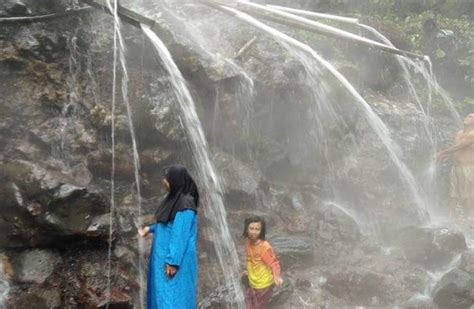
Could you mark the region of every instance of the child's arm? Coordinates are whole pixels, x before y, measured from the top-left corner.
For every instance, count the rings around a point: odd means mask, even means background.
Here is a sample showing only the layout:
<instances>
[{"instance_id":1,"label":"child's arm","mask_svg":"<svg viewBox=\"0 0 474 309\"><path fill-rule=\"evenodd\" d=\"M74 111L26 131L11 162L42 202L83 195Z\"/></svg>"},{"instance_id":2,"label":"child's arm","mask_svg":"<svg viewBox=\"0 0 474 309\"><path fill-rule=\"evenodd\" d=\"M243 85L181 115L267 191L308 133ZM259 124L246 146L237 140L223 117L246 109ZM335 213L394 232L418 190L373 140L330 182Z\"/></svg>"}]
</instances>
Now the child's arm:
<instances>
[{"instance_id":1,"label":"child's arm","mask_svg":"<svg viewBox=\"0 0 474 309\"><path fill-rule=\"evenodd\" d=\"M280 276L280 264L274 253L272 248L269 248L261 257L263 262L269 266L272 270L273 275L274 279L274 282L276 286L280 286L282 284L282 280Z\"/></svg>"}]
</instances>

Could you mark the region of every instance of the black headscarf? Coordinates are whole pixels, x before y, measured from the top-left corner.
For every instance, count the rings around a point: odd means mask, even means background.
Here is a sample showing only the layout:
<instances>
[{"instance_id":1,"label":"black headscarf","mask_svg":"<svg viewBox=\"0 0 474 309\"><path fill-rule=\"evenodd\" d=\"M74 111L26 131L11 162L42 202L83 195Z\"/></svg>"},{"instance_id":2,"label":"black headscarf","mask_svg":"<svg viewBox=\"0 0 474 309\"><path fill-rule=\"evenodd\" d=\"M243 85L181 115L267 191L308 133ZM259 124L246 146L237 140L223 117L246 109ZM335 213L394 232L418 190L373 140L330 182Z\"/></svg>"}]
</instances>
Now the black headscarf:
<instances>
[{"instance_id":1,"label":"black headscarf","mask_svg":"<svg viewBox=\"0 0 474 309\"><path fill-rule=\"evenodd\" d=\"M155 214L157 222L167 223L168 222L174 220L177 212L186 209L190 209L196 211L199 205L199 195L196 184L184 166L178 165L174 165L164 169L165 178L168 182L170 187L170 191L160 205Z\"/></svg>"}]
</instances>

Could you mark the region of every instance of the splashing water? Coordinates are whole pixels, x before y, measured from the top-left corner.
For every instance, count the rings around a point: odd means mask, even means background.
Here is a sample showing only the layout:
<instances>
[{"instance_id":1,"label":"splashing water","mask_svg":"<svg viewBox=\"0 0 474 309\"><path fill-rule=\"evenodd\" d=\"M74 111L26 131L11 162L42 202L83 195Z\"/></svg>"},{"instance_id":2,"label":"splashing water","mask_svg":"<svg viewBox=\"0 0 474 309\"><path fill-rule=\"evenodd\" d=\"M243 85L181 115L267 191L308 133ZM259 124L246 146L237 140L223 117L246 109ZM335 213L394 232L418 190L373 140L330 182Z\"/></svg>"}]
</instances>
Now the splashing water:
<instances>
[{"instance_id":1,"label":"splashing water","mask_svg":"<svg viewBox=\"0 0 474 309\"><path fill-rule=\"evenodd\" d=\"M201 188L207 189L205 196L205 215L212 223L214 230L213 236L216 251L221 268L224 272L224 278L226 283L231 283L236 293L237 305L240 309L244 307L243 300L243 293L241 289L238 277L239 269L239 261L235 247L228 228L226 217L226 213L223 201L223 187L209 156L207 144L201 124L197 114L195 104L185 82L184 78L173 60L171 55L165 45L158 37L148 26L142 25L142 29L151 41L164 64L166 69L170 75L170 80L173 86L181 111L183 126L187 133L193 154L194 163L197 170L198 175L197 179L201 182Z\"/></svg>"},{"instance_id":2,"label":"splashing water","mask_svg":"<svg viewBox=\"0 0 474 309\"><path fill-rule=\"evenodd\" d=\"M436 285L443 277L446 274L455 268L460 262L462 254L457 254L448 265L439 270L435 272L428 272L429 280L424 292L424 296L431 296L432 293Z\"/></svg>"}]
</instances>

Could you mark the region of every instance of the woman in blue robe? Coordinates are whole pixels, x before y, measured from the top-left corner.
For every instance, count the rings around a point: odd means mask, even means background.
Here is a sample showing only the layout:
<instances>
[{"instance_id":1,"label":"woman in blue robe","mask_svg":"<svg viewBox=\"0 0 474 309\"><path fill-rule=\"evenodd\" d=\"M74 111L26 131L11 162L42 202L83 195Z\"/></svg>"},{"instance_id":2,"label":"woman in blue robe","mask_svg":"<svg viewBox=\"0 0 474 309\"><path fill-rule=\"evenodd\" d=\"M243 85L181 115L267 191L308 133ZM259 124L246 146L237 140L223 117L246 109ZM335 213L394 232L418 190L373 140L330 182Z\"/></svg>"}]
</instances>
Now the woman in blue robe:
<instances>
[{"instance_id":1,"label":"woman in blue robe","mask_svg":"<svg viewBox=\"0 0 474 309\"><path fill-rule=\"evenodd\" d=\"M139 229L139 234L144 237L150 233L154 235L149 261L147 292L147 309L196 309L196 303L197 271L198 273L196 248L197 236L197 208L199 204L199 196L196 184L184 166L175 165L165 169L165 176L163 183L168 194L160 205L156 212L156 223Z\"/></svg>"}]
</instances>

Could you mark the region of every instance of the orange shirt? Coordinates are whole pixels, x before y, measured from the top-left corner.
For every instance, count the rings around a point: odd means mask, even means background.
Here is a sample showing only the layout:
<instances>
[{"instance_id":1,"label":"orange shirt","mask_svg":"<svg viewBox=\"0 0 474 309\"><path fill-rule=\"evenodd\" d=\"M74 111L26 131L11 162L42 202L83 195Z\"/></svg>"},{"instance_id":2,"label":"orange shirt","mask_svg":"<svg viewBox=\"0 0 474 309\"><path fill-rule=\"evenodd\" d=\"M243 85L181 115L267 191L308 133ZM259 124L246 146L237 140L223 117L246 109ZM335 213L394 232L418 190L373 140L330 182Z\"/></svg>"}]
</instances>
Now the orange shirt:
<instances>
[{"instance_id":1,"label":"orange shirt","mask_svg":"<svg viewBox=\"0 0 474 309\"><path fill-rule=\"evenodd\" d=\"M275 255L271 246L268 241L262 240L254 246L248 238L246 242L247 256L247 269L250 286L256 289L262 289L271 286L274 282L274 276L280 276L280 267L279 262Z\"/></svg>"}]
</instances>

